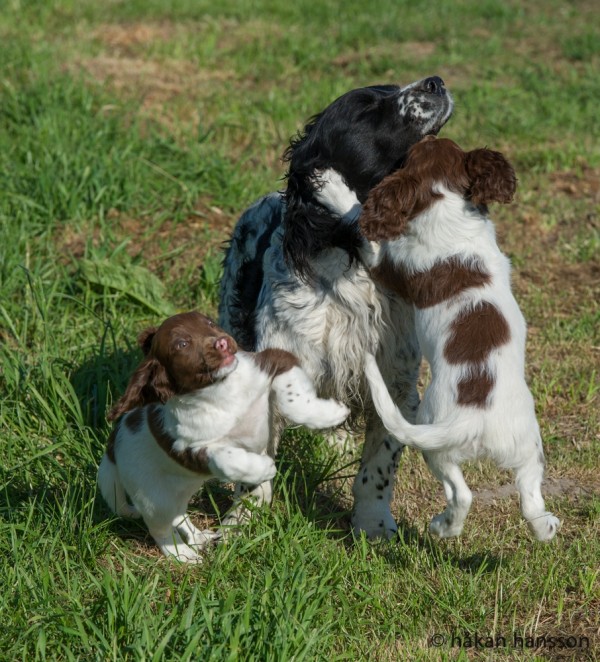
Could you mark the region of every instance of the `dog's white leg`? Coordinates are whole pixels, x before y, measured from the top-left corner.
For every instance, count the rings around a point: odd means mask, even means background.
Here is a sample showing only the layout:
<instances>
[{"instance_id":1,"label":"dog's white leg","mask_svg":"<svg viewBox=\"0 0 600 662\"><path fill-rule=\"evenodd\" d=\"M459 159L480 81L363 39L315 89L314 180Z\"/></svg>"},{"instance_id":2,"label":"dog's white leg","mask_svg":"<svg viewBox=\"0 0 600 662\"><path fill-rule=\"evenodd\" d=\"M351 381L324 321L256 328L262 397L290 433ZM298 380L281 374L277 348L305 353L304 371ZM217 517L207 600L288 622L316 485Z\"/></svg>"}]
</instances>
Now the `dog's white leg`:
<instances>
[{"instance_id":1,"label":"dog's white leg","mask_svg":"<svg viewBox=\"0 0 600 662\"><path fill-rule=\"evenodd\" d=\"M177 527L185 519L188 502L191 495L189 490L182 491L178 486L176 479L171 481L167 480L160 484L155 485L150 498L145 498L139 503L145 506L141 508L144 520L152 537L165 556L172 557L179 561L187 563L199 563L202 559L181 535Z\"/></svg>"},{"instance_id":2,"label":"dog's white leg","mask_svg":"<svg viewBox=\"0 0 600 662\"><path fill-rule=\"evenodd\" d=\"M253 485L258 485L273 478L276 472L274 460L267 455L261 455L247 451L243 449L229 446L208 449L208 467L212 475L221 480L229 482L238 482Z\"/></svg>"},{"instance_id":3,"label":"dog's white leg","mask_svg":"<svg viewBox=\"0 0 600 662\"><path fill-rule=\"evenodd\" d=\"M270 504L272 499L272 485L271 481L267 481L255 487L237 484L235 489L233 506L223 519L219 531L220 536L225 537L231 533L234 527L244 524L250 520L252 516L252 510L265 504Z\"/></svg>"},{"instance_id":4,"label":"dog's white leg","mask_svg":"<svg viewBox=\"0 0 600 662\"><path fill-rule=\"evenodd\" d=\"M227 536L238 526L247 522L252 517L252 512L247 506L248 500L255 507L270 504L272 499L272 481L268 480L257 486L252 486L236 483L232 507L221 522L220 532ZM267 452L270 457L276 458L277 450L285 425L284 419L278 414L274 405L275 395L271 392L269 411L269 439Z\"/></svg>"},{"instance_id":5,"label":"dog's white leg","mask_svg":"<svg viewBox=\"0 0 600 662\"><path fill-rule=\"evenodd\" d=\"M188 563L200 563L202 559L182 538L177 529L169 528L169 530L161 529L152 529L149 527L150 533L158 546L165 556L172 557L181 562Z\"/></svg>"},{"instance_id":6,"label":"dog's white leg","mask_svg":"<svg viewBox=\"0 0 600 662\"><path fill-rule=\"evenodd\" d=\"M304 425L312 429L321 429L334 427L339 425L346 419L350 412L346 406L334 400L318 398L313 383L305 372L300 367L295 367L273 379L272 388L275 394L277 407L280 413L286 418L295 423Z\"/></svg>"},{"instance_id":7,"label":"dog's white leg","mask_svg":"<svg viewBox=\"0 0 600 662\"><path fill-rule=\"evenodd\" d=\"M120 516L126 517L139 518L141 514L136 507L128 503L125 490L122 483L119 475L117 466L105 454L102 458L98 470L97 479L100 490L105 500L113 512Z\"/></svg>"},{"instance_id":8,"label":"dog's white leg","mask_svg":"<svg viewBox=\"0 0 600 662\"><path fill-rule=\"evenodd\" d=\"M523 465L515 469L516 486L520 494L520 505L522 514L534 536L541 541L549 541L554 537L560 526L560 520L551 513L546 511L544 500L541 493L541 486L544 468L544 457L540 442L534 452Z\"/></svg>"},{"instance_id":9,"label":"dog's white leg","mask_svg":"<svg viewBox=\"0 0 600 662\"><path fill-rule=\"evenodd\" d=\"M364 531L370 539L379 537L392 538L397 534L397 525L391 513L391 505L397 468L404 446L388 433L376 412L372 410L367 412L367 421L361 465L353 486L354 504L352 519L353 530L357 534ZM390 394L401 410L404 417L410 422L414 422L419 403L419 397L416 386L420 360L420 354L414 333L412 308L396 302L398 312L393 316L394 328L401 331L382 342L382 364Z\"/></svg>"},{"instance_id":10,"label":"dog's white leg","mask_svg":"<svg viewBox=\"0 0 600 662\"><path fill-rule=\"evenodd\" d=\"M148 527L149 532L165 556L174 558L179 561L189 563L199 563L202 559L184 540L177 529L173 525L174 520L180 521L182 515L174 515L170 512L155 511L151 516L145 516L144 519Z\"/></svg>"},{"instance_id":11,"label":"dog's white leg","mask_svg":"<svg viewBox=\"0 0 600 662\"><path fill-rule=\"evenodd\" d=\"M443 512L432 519L429 529L431 533L442 538L459 536L462 530L472 502L472 494L465 481L461 468L456 464L448 459L446 455L439 453L426 453L424 455L427 463L434 475L442 482L447 502L447 507Z\"/></svg>"}]
</instances>

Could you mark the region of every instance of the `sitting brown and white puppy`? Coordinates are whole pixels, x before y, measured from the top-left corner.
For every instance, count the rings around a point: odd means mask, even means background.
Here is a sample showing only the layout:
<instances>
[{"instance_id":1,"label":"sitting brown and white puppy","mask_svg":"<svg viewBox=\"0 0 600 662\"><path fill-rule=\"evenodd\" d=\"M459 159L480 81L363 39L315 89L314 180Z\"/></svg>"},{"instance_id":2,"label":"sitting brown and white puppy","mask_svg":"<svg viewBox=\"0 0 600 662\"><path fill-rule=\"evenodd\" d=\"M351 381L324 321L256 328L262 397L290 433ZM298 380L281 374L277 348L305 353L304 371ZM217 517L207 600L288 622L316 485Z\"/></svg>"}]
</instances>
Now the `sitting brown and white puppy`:
<instances>
[{"instance_id":1,"label":"sitting brown and white puppy","mask_svg":"<svg viewBox=\"0 0 600 662\"><path fill-rule=\"evenodd\" d=\"M546 511L540 488L543 476L544 455L532 397L524 377L526 323L510 288L510 263L496 243L494 226L487 213L487 202L510 202L517 186L513 168L501 154L484 148L466 152L449 139L426 138L411 148L405 167L389 176L370 192L359 223L366 239L383 241L371 272L374 279L413 306L419 345L431 368L432 378L417 413L417 426L407 422L389 394L373 355L367 355L366 372L376 408L387 430L400 442L422 450L430 469L443 484L448 503L446 510L431 521L430 532L445 537L460 535L473 498L459 466L464 461L485 455L515 472L522 513L537 540L551 540L559 526L558 518Z\"/></svg>"},{"instance_id":2,"label":"sitting brown and white puppy","mask_svg":"<svg viewBox=\"0 0 600 662\"><path fill-rule=\"evenodd\" d=\"M315 429L337 426L347 417L349 410L338 402L318 398L312 383L293 354L282 350L268 349L258 353L238 352L236 341L199 312L188 312L168 318L158 329L150 328L141 334L139 341L146 356L133 375L123 396L109 413L109 421L123 416L109 437L107 450L99 465L98 480L101 493L112 510L122 516L143 517L150 533L164 554L186 562L199 562L198 549L217 536L215 532L198 530L185 515L190 498L210 478L256 486L273 478L276 472L273 459L266 454L270 430L270 399L272 395L279 410L291 421Z\"/></svg>"}]
</instances>

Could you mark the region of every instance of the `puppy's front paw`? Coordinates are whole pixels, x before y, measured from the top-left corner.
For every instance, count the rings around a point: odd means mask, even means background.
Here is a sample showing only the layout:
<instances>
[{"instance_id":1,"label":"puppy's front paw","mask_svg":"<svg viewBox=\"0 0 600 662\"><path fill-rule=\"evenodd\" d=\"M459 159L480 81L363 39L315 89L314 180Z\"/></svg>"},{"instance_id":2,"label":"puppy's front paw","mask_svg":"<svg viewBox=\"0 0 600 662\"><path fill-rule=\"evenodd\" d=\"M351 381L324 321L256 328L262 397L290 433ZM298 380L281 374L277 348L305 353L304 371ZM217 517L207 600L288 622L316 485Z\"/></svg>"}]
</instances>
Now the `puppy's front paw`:
<instances>
[{"instance_id":1,"label":"puppy's front paw","mask_svg":"<svg viewBox=\"0 0 600 662\"><path fill-rule=\"evenodd\" d=\"M249 454L249 460L244 477L240 479L240 482L251 485L258 485L269 480L273 479L276 473L276 467L273 459L266 455Z\"/></svg>"},{"instance_id":2,"label":"puppy's front paw","mask_svg":"<svg viewBox=\"0 0 600 662\"><path fill-rule=\"evenodd\" d=\"M359 537L361 533L365 533L369 540L385 539L390 540L396 537L398 533L398 528L389 508L389 506L381 502L377 504L357 504L352 514L352 526L354 534Z\"/></svg>"},{"instance_id":3,"label":"puppy's front paw","mask_svg":"<svg viewBox=\"0 0 600 662\"><path fill-rule=\"evenodd\" d=\"M305 426L314 429L324 429L338 426L347 418L350 413L350 409L341 403L334 400L327 400L317 399L307 407L309 408L302 422Z\"/></svg>"},{"instance_id":4,"label":"puppy's front paw","mask_svg":"<svg viewBox=\"0 0 600 662\"><path fill-rule=\"evenodd\" d=\"M275 465L273 459L266 455L262 455L239 448L228 446L211 451L209 467L212 474L219 479L231 482L256 485L272 479L276 472Z\"/></svg>"}]
</instances>

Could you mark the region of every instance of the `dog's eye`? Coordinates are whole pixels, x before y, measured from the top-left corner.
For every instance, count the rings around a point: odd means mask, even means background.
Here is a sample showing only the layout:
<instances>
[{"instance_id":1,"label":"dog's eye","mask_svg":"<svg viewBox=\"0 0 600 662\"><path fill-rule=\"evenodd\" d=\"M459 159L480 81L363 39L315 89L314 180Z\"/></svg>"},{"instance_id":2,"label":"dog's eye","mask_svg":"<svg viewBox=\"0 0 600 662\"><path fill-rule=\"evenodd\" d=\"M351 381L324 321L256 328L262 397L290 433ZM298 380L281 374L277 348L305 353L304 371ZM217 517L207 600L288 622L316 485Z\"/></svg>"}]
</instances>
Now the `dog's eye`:
<instances>
[{"instance_id":1,"label":"dog's eye","mask_svg":"<svg viewBox=\"0 0 600 662\"><path fill-rule=\"evenodd\" d=\"M185 349L189 344L190 343L186 340L185 340L181 339L183 340L178 340L176 344L176 348L179 350Z\"/></svg>"}]
</instances>

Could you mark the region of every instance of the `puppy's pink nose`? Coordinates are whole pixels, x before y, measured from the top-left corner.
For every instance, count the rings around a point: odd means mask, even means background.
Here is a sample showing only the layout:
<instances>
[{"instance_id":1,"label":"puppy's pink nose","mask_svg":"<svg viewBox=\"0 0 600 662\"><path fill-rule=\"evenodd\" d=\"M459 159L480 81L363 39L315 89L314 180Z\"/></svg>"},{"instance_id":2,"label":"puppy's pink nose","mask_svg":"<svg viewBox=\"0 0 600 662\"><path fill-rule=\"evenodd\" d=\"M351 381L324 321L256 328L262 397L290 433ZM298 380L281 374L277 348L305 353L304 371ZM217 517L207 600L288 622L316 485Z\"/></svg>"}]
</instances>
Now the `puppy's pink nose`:
<instances>
[{"instance_id":1,"label":"puppy's pink nose","mask_svg":"<svg viewBox=\"0 0 600 662\"><path fill-rule=\"evenodd\" d=\"M215 341L214 346L216 350L222 354L226 354L230 353L228 340L224 336Z\"/></svg>"}]
</instances>

